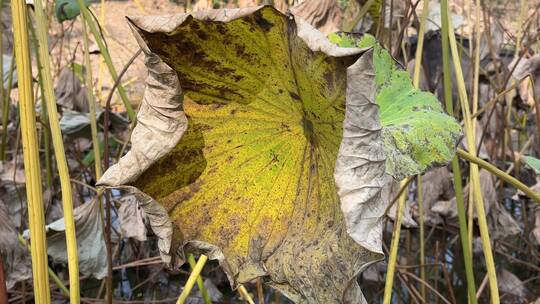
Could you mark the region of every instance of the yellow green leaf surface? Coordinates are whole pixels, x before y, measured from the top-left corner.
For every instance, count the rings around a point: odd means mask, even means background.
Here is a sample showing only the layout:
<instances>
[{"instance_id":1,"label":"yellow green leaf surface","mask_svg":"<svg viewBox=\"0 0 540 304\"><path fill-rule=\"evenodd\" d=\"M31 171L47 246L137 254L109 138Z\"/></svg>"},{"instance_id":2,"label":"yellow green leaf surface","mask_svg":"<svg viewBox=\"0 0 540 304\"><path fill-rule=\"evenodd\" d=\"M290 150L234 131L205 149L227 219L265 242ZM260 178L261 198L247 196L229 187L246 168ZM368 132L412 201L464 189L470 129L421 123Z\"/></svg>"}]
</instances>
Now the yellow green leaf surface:
<instances>
[{"instance_id":1,"label":"yellow green leaf surface","mask_svg":"<svg viewBox=\"0 0 540 304\"><path fill-rule=\"evenodd\" d=\"M293 299L339 302L358 265L366 262L368 253L352 240L345 229L333 175L341 138L345 107L346 67L354 62L359 56L332 58L321 52L312 52L297 35L295 22L271 8L264 8L250 15L226 23L204 21L189 17L171 33L140 33L147 46L177 73L185 98L182 106L188 118L188 128L176 147L142 174L133 185L163 204L186 240L200 240L220 248L225 256L225 265L236 281L243 282L259 276L271 275L269 282L279 287ZM301 286L311 280L313 284L303 290Z\"/></svg>"}]
</instances>

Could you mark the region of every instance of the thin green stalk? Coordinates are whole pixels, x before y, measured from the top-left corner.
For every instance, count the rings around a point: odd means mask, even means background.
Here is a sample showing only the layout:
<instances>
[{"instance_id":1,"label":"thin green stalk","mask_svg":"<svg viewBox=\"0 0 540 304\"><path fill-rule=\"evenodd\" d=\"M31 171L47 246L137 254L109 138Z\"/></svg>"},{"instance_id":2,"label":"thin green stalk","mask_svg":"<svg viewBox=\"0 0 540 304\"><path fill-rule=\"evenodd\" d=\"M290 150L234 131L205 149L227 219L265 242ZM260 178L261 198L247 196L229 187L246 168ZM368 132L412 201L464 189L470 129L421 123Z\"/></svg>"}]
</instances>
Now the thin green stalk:
<instances>
[{"instance_id":1,"label":"thin green stalk","mask_svg":"<svg viewBox=\"0 0 540 304\"><path fill-rule=\"evenodd\" d=\"M212 301L208 292L204 286L204 283L201 275L200 274L197 278L197 285L201 294L202 297L205 304L212 304ZM197 263L195 259L191 253L188 256L188 262L190 267L192 272L194 270Z\"/></svg>"},{"instance_id":2,"label":"thin green stalk","mask_svg":"<svg viewBox=\"0 0 540 304\"><path fill-rule=\"evenodd\" d=\"M66 296L70 296L70 292L68 288L64 285L62 281L54 272L49 266L48 268L48 274L49 276L57 286ZM18 235L18 239L21 244L22 245L30 251L32 250L24 238L19 234Z\"/></svg>"},{"instance_id":3,"label":"thin green stalk","mask_svg":"<svg viewBox=\"0 0 540 304\"><path fill-rule=\"evenodd\" d=\"M393 287L394 277L397 261L397 257L401 227L402 220L404 207L407 195L405 190L399 197L398 202L398 206L396 212L394 227L391 243L390 252L387 269L384 292L383 301L384 304L389 304L391 303ZM400 182L400 188L405 187L408 183L410 178L407 178Z\"/></svg>"},{"instance_id":4,"label":"thin green stalk","mask_svg":"<svg viewBox=\"0 0 540 304\"><path fill-rule=\"evenodd\" d=\"M426 22L429 10L429 1L424 1L418 37L418 44L415 55L415 61L413 79L413 86L418 89L420 81L423 51L425 29L426 25ZM420 265L425 265L425 251L424 228L424 212L422 196L422 176L418 175L417 179L418 183L417 187L418 189L418 195L417 200L419 211L419 228L420 250ZM421 295L423 299L426 299L426 289L425 284L421 284ZM425 272L425 268L421 266L420 271L421 278L424 282L426 281Z\"/></svg>"},{"instance_id":5,"label":"thin green stalk","mask_svg":"<svg viewBox=\"0 0 540 304\"><path fill-rule=\"evenodd\" d=\"M456 195L456 203L458 211L458 219L460 230L460 236L465 267L466 280L469 298L471 304L477 304L476 292L470 247L470 243L468 235L467 220L465 211L461 172L457 156L452 160L453 182ZM443 83L445 104L448 113L453 113L452 88L450 62L449 45L448 14L442 13L442 40L443 74ZM441 12L448 12L448 4L447 0L441 0Z\"/></svg>"},{"instance_id":6,"label":"thin green stalk","mask_svg":"<svg viewBox=\"0 0 540 304\"><path fill-rule=\"evenodd\" d=\"M212 302L208 293L205 287L204 286L203 280L201 275L200 274L197 278L197 284L202 297L205 304L211 304ZM188 262L190 266L192 271L195 269L196 263L194 256L190 253L188 256Z\"/></svg>"},{"instance_id":7,"label":"thin green stalk","mask_svg":"<svg viewBox=\"0 0 540 304\"><path fill-rule=\"evenodd\" d=\"M96 176L96 180L99 180L102 174L101 163L102 165L101 159L100 146L97 134L98 134L96 110L95 102L93 92L93 76L92 69L89 52L89 40L86 25L83 21L82 26L84 49L84 58L86 73L85 77L89 109L90 116L91 120L91 130L94 155L95 170Z\"/></svg>"},{"instance_id":8,"label":"thin green stalk","mask_svg":"<svg viewBox=\"0 0 540 304\"><path fill-rule=\"evenodd\" d=\"M208 259L206 255L201 255L195 266L192 271L188 279L180 296L177 301L177 304L184 304L189 294L201 272L207 260Z\"/></svg>"},{"instance_id":9,"label":"thin green stalk","mask_svg":"<svg viewBox=\"0 0 540 304\"><path fill-rule=\"evenodd\" d=\"M34 107L34 99L32 89L32 79L30 53L27 23L28 18L25 0L11 0L11 6L14 37L14 44L17 67L19 94L20 119L26 183L26 187L31 245L32 267L34 290L35 299L39 299L39 303L50 304L50 289L47 275L48 263L45 229L45 221L40 171L39 150L36 128L36 119Z\"/></svg>"},{"instance_id":10,"label":"thin green stalk","mask_svg":"<svg viewBox=\"0 0 540 304\"><path fill-rule=\"evenodd\" d=\"M96 105L93 93L93 76L90 58L88 34L86 24L83 17L82 27L83 37L84 59L86 70L85 78L91 125L91 133L94 156L95 174L96 180L100 180L102 173L101 149L98 137L98 132L96 112ZM103 206L100 204L102 220L101 222L104 229L104 237L107 242L107 255L108 267L107 276L105 280L106 286L106 303L112 303L113 286L112 285L112 259L110 254L111 250L110 246L109 237L110 230L108 229L108 225L105 225ZM102 194L101 192L97 194L97 198L101 203Z\"/></svg>"},{"instance_id":11,"label":"thin green stalk","mask_svg":"<svg viewBox=\"0 0 540 304\"><path fill-rule=\"evenodd\" d=\"M39 55L41 81L41 85L43 92L44 104L46 104L47 112L50 119L49 123L62 192L62 200L64 216L68 265L70 288L70 303L78 304L80 300L79 273L78 264L78 253L74 218L73 211L72 191L68 166L63 143L63 139L60 127L53 85L52 74L50 66L51 59L49 53L47 28L48 29L47 19L41 0L36 0L34 3L35 16L39 45L38 51Z\"/></svg>"},{"instance_id":12,"label":"thin green stalk","mask_svg":"<svg viewBox=\"0 0 540 304\"><path fill-rule=\"evenodd\" d=\"M475 16L474 27L475 38L473 75L472 108L471 118L472 120L472 130L476 132L477 124L477 119L475 115L478 110L479 81L480 67L480 53L481 43L480 20L480 4L478 0L476 0ZM474 203L469 203L468 208L468 226L469 248L470 250L472 247L473 231L474 207ZM469 202L473 202L474 196L473 198L474 192L469 190L468 196ZM471 181L473 178L471 174L470 179ZM472 255L472 251L470 254Z\"/></svg>"},{"instance_id":13,"label":"thin green stalk","mask_svg":"<svg viewBox=\"0 0 540 304\"><path fill-rule=\"evenodd\" d=\"M495 265L491 245L481 189L478 166L472 162L470 165L471 186L470 188L473 194L473 198L474 206L477 212L478 218L478 222L483 249L489 280L489 285L491 293L491 302L494 304L499 304L500 302ZM449 35L450 49L452 53L452 59L455 67L459 97L465 128L465 133L468 146L472 154L476 155L475 132L473 128L466 88L458 52L456 40L452 24L452 20L448 16L448 26L447 30ZM440 14L450 15L448 9Z\"/></svg>"},{"instance_id":14,"label":"thin green stalk","mask_svg":"<svg viewBox=\"0 0 540 304\"><path fill-rule=\"evenodd\" d=\"M452 160L452 168L454 179L454 186L458 215L458 219L460 236L465 267L465 273L467 282L467 286L470 304L477 304L476 294L476 290L474 278L474 272L472 258L472 254L470 238L469 238L466 213L464 202L464 197L462 183L461 170L459 166L459 162L457 156Z\"/></svg>"},{"instance_id":15,"label":"thin green stalk","mask_svg":"<svg viewBox=\"0 0 540 304\"><path fill-rule=\"evenodd\" d=\"M87 24L100 50L100 52L108 68L113 81L117 81L118 75L112 61L109 51L104 42L96 24L90 13L88 9L85 5L83 0L77 0L78 5L81 9L81 14L83 26L84 28ZM127 112L128 116L132 122L135 120L135 114L132 108L130 101L127 96L126 92L123 86L120 83L117 88L119 94L122 100Z\"/></svg>"},{"instance_id":16,"label":"thin green stalk","mask_svg":"<svg viewBox=\"0 0 540 304\"><path fill-rule=\"evenodd\" d=\"M510 184L520 190L526 195L540 205L540 195L517 179L513 177L507 173L499 169L493 165L468 152L461 149L457 149L457 154L464 159L481 167L485 169L499 178Z\"/></svg>"}]
</instances>

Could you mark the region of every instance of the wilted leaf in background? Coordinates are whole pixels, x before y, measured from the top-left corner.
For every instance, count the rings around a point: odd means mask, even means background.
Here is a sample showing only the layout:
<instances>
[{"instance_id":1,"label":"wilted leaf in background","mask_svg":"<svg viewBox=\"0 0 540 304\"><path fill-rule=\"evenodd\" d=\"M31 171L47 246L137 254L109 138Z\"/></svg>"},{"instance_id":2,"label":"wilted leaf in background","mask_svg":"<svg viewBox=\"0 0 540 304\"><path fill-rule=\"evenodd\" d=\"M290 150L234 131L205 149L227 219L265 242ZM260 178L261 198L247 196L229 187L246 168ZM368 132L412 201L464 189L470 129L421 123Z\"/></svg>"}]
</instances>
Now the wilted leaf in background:
<instances>
[{"instance_id":1,"label":"wilted leaf in background","mask_svg":"<svg viewBox=\"0 0 540 304\"><path fill-rule=\"evenodd\" d=\"M146 241L146 228L144 220L145 215L143 209L139 205L138 201L134 195L128 195L121 198L120 201L120 206L118 209L118 215L120 223L120 228L122 236L135 239L141 241Z\"/></svg>"},{"instance_id":2,"label":"wilted leaf in background","mask_svg":"<svg viewBox=\"0 0 540 304\"><path fill-rule=\"evenodd\" d=\"M490 229L490 233L491 239L495 240L502 239L506 237L518 234L521 230L518 223L497 199L497 192L495 186L495 180L492 174L484 169L480 169L480 181L485 210L487 215L488 225ZM455 197L447 201L439 201L433 205L432 210L440 215L457 221L457 210L456 199ZM463 198L465 203L468 204L469 198L470 185L468 183L463 190L464 196ZM477 218L476 209L472 217Z\"/></svg>"},{"instance_id":3,"label":"wilted leaf in background","mask_svg":"<svg viewBox=\"0 0 540 304\"><path fill-rule=\"evenodd\" d=\"M167 227L167 212L174 223L175 231L164 229L157 235L161 238L160 249L166 255L179 248L197 249L217 258L233 283L242 283L260 277L296 302L355 303L364 300L353 279L363 267L381 257L382 217L390 198L393 179L386 171L399 176L450 160L460 131L458 124L443 113L439 105L432 105L433 96L413 91L406 71L398 71L389 55L378 46L373 50L337 47L305 22L282 14L270 7L253 9L221 10L171 16L131 19L137 38L147 57L146 62L149 72L148 84L132 139L132 150L105 174L99 183L106 185L130 184L143 191L147 201L158 200L166 210L154 213L163 227ZM422 133L416 129L419 125L400 116L395 108L423 120L423 126L442 131L421 145L430 152L412 157L404 153L416 153L413 142L399 136L405 124L410 124L408 131ZM388 155L393 160L388 165L387 156L389 145L399 142L399 154ZM415 168L401 167L404 159L420 162ZM439 125L428 119L428 112L433 113ZM414 108L413 95L423 96ZM379 118L379 106L385 114ZM387 128L381 129L381 119Z\"/></svg>"},{"instance_id":4,"label":"wilted leaf in background","mask_svg":"<svg viewBox=\"0 0 540 304\"><path fill-rule=\"evenodd\" d=\"M527 292L524 282L519 279L516 275L509 271L505 269L500 269L502 270L497 271L497 275L499 288L502 294L507 294L505 298L509 303L521 303L525 299ZM517 302L511 301L512 297L513 299L517 298Z\"/></svg>"},{"instance_id":5,"label":"wilted leaf in background","mask_svg":"<svg viewBox=\"0 0 540 304\"><path fill-rule=\"evenodd\" d=\"M509 69L514 69L512 75L515 80L521 80L524 76L530 75L534 83L534 87L532 88L530 87L531 83L529 79L525 79L521 84L519 88L519 93L522 100L530 106L534 106L534 96L540 96L540 55L537 54L529 58L522 58L519 62L517 56L509 65Z\"/></svg>"},{"instance_id":6,"label":"wilted leaf in background","mask_svg":"<svg viewBox=\"0 0 540 304\"><path fill-rule=\"evenodd\" d=\"M336 0L307 0L293 7L291 11L294 15L299 17L310 23L314 27L320 31L327 34L341 29L343 11Z\"/></svg>"},{"instance_id":7,"label":"wilted leaf in background","mask_svg":"<svg viewBox=\"0 0 540 304\"><path fill-rule=\"evenodd\" d=\"M403 211L402 224L405 227L410 228L414 228L418 226L416 222L413 217L412 202L413 201L407 200L404 207ZM387 213L388 217L392 219L394 221L396 220L397 206L399 204L393 204L389 209Z\"/></svg>"},{"instance_id":8,"label":"wilted leaf in background","mask_svg":"<svg viewBox=\"0 0 540 304\"><path fill-rule=\"evenodd\" d=\"M71 69L66 67L61 71L55 88L54 88L56 99L57 104L64 108L69 110L87 113L88 111L88 107L87 94L86 89L82 87L81 81L74 71Z\"/></svg>"},{"instance_id":9,"label":"wilted leaf in background","mask_svg":"<svg viewBox=\"0 0 540 304\"><path fill-rule=\"evenodd\" d=\"M534 157L528 156L524 156L523 159L528 166L535 171L535 172L539 177L540 175L540 159L538 159Z\"/></svg>"},{"instance_id":10,"label":"wilted leaf in background","mask_svg":"<svg viewBox=\"0 0 540 304\"><path fill-rule=\"evenodd\" d=\"M6 282L7 289L11 289L17 282L26 280L32 278L31 260L28 250L21 245L18 240L18 234L9 215L6 207L0 199L0 253L2 256L3 265L6 276Z\"/></svg>"},{"instance_id":11,"label":"wilted leaf in background","mask_svg":"<svg viewBox=\"0 0 540 304\"><path fill-rule=\"evenodd\" d=\"M60 121L60 126L62 133L67 136L76 137L83 137L90 138L91 134L90 121L91 121L90 116L88 112L80 112L68 110L65 110ZM118 130L123 128L128 125L128 121L124 117L117 113L111 112L110 118L111 128ZM102 125L104 121L104 112L102 109L98 108L96 112L98 122Z\"/></svg>"},{"instance_id":12,"label":"wilted leaf in background","mask_svg":"<svg viewBox=\"0 0 540 304\"><path fill-rule=\"evenodd\" d=\"M91 275L98 279L104 278L107 274L106 245L104 241L101 216L100 211L100 204L98 200L94 200L81 205L74 209L74 217L78 249L79 267L80 272L85 275ZM61 263L67 263L67 255L64 218L60 219L47 225L47 252L54 262Z\"/></svg>"},{"instance_id":13,"label":"wilted leaf in background","mask_svg":"<svg viewBox=\"0 0 540 304\"><path fill-rule=\"evenodd\" d=\"M452 182L452 174L447 167L442 167L440 168L435 168L430 170L423 175L422 190L422 195L424 206L424 215L426 222L433 224L442 224L443 220L439 215L431 210L431 209L437 202L450 200L455 194Z\"/></svg>"}]
</instances>

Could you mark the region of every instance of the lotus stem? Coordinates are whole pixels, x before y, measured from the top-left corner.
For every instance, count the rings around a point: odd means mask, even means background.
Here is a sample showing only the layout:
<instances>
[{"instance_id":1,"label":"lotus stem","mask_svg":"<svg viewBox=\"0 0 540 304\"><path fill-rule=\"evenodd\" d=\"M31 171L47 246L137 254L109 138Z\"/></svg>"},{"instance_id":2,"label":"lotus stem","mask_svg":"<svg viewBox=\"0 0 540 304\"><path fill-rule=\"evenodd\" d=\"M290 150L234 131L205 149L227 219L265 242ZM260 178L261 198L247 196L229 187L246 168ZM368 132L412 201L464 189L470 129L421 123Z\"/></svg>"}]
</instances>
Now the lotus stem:
<instances>
[{"instance_id":1,"label":"lotus stem","mask_svg":"<svg viewBox=\"0 0 540 304\"><path fill-rule=\"evenodd\" d=\"M78 253L74 218L73 211L72 191L69 170L65 153L62 134L60 129L53 84L48 43L48 26L43 4L41 0L34 1L35 11L36 27L38 36L39 46L38 50L40 65L41 84L43 92L44 102L46 105L53 145L60 180L62 195L62 200L64 215L67 252L70 287L70 303L78 304L80 300L79 273L78 264Z\"/></svg>"},{"instance_id":2,"label":"lotus stem","mask_svg":"<svg viewBox=\"0 0 540 304\"><path fill-rule=\"evenodd\" d=\"M461 172L457 156L452 159L453 182L456 195L456 203L458 211L458 219L460 231L460 236L465 267L465 271L467 287L470 304L476 304L477 302L475 295L476 291L472 261L470 246L464 202ZM452 88L450 62L449 45L448 14L442 13L442 43L443 65L443 74L444 94L447 113L453 114ZM447 0L441 0L441 12L447 12L448 10L448 4Z\"/></svg>"},{"instance_id":3,"label":"lotus stem","mask_svg":"<svg viewBox=\"0 0 540 304\"><path fill-rule=\"evenodd\" d=\"M197 284L202 297L205 304L211 304L212 302L208 293L205 287L204 288L204 283L202 278L202 274L197 277ZM188 262L190 266L192 271L195 269L196 263L194 256L190 253L188 256Z\"/></svg>"},{"instance_id":4,"label":"lotus stem","mask_svg":"<svg viewBox=\"0 0 540 304\"><path fill-rule=\"evenodd\" d=\"M393 230L389 257L386 276L383 301L384 304L391 304L394 277L397 261L397 255L399 244L400 233L404 207L407 195L405 190L400 195L398 199L398 207L397 207L394 225L394 230ZM409 182L410 178L406 178L400 182L400 188L404 188Z\"/></svg>"},{"instance_id":5,"label":"lotus stem","mask_svg":"<svg viewBox=\"0 0 540 304\"><path fill-rule=\"evenodd\" d=\"M489 280L489 284L491 293L491 303L495 304L499 304L500 302L495 265L489 236L489 232L481 189L478 166L472 162L470 166L471 187L470 187L473 197L474 206L477 212L478 218L478 222ZM448 33L452 58L456 72L457 83L461 108L465 127L465 133L468 147L473 155L476 155L475 131L473 125L470 113L469 104L462 70L458 52L456 40L451 19L447 16L448 25L447 29ZM449 15L448 6L441 14L444 15Z\"/></svg>"},{"instance_id":6,"label":"lotus stem","mask_svg":"<svg viewBox=\"0 0 540 304\"><path fill-rule=\"evenodd\" d=\"M239 293L245 301L249 304L255 304L253 300L249 294L244 286L245 285L240 284L238 288Z\"/></svg>"},{"instance_id":7,"label":"lotus stem","mask_svg":"<svg viewBox=\"0 0 540 304\"><path fill-rule=\"evenodd\" d=\"M187 298L202 270L208 258L206 255L201 255L198 260L191 273L179 298L178 299L177 304L184 304Z\"/></svg>"},{"instance_id":8,"label":"lotus stem","mask_svg":"<svg viewBox=\"0 0 540 304\"><path fill-rule=\"evenodd\" d=\"M26 4L24 0L11 0L12 17L14 36L14 44L16 59L19 93L20 119L24 160L24 169L26 180L26 186L31 244L32 267L35 298L41 303L50 304L50 297L49 283L47 275L48 264L45 233L45 220L43 203L38 143L35 121L36 121L32 88L32 79L27 17Z\"/></svg>"},{"instance_id":9,"label":"lotus stem","mask_svg":"<svg viewBox=\"0 0 540 304\"><path fill-rule=\"evenodd\" d=\"M419 89L423 53L424 37L427 18L429 10L429 1L424 1L418 37L418 44L415 55L415 61L413 79L413 84L415 88ZM420 265L425 264L425 251L424 228L424 212L422 196L422 176L418 174L417 181L417 186L418 192L417 200L419 212L419 229L420 251ZM426 288L424 284L421 284L420 289L421 295L423 299L426 299ZM425 272L425 268L421 266L420 271L421 280L426 281Z\"/></svg>"},{"instance_id":10,"label":"lotus stem","mask_svg":"<svg viewBox=\"0 0 540 304\"><path fill-rule=\"evenodd\" d=\"M96 105L93 90L93 76L90 58L88 33L87 30L87 25L83 14L82 23L83 42L84 54L84 59L86 70L85 78L87 93L87 99L89 107L91 134L94 157L95 174L96 180L100 180L102 172L101 149L98 136ZM112 295L113 291L112 280L112 268L111 247L109 240L110 236L108 227L109 219L105 220L103 207L101 203L102 199L102 192L98 192L97 199L100 203L101 224L104 230L104 236L107 248L107 277L105 278L106 288L106 303L112 303ZM80 3L81 13L86 7ZM109 215L109 209L105 212Z\"/></svg>"},{"instance_id":11,"label":"lotus stem","mask_svg":"<svg viewBox=\"0 0 540 304\"><path fill-rule=\"evenodd\" d=\"M66 296L70 296L70 292L68 288L64 285L62 281L54 272L49 266L48 268L48 274L49 276L57 286ZM19 234L18 235L18 239L21 244L31 252L31 248L30 247L24 238Z\"/></svg>"},{"instance_id":12,"label":"lotus stem","mask_svg":"<svg viewBox=\"0 0 540 304\"><path fill-rule=\"evenodd\" d=\"M83 20L82 25L83 38L84 50L84 59L86 71L85 77L89 110L91 121L91 133L93 146L94 156L95 169L96 181L101 177L102 173L101 165L102 165L101 159L100 146L99 141L97 136L98 132L95 101L93 93L92 69L91 64L89 50L89 42L87 30L85 22Z\"/></svg>"},{"instance_id":13,"label":"lotus stem","mask_svg":"<svg viewBox=\"0 0 540 304\"><path fill-rule=\"evenodd\" d=\"M94 20L90 14L89 10L85 5L83 0L76 0L79 5L81 13L82 23L88 25L89 28L100 50L100 52L108 68L109 72L111 76L114 81L119 77L114 66L109 52L98 29ZM133 122L135 118L135 114L133 110L124 88L122 85L118 85L117 89L120 96L126 109L128 116ZM87 33L84 30L83 33Z\"/></svg>"},{"instance_id":14,"label":"lotus stem","mask_svg":"<svg viewBox=\"0 0 540 304\"><path fill-rule=\"evenodd\" d=\"M481 167L508 183L512 185L523 192L530 198L536 202L540 204L540 195L517 179L513 177L507 173L499 169L490 163L481 159L466 151L461 149L457 149L457 154L464 159Z\"/></svg>"}]
</instances>

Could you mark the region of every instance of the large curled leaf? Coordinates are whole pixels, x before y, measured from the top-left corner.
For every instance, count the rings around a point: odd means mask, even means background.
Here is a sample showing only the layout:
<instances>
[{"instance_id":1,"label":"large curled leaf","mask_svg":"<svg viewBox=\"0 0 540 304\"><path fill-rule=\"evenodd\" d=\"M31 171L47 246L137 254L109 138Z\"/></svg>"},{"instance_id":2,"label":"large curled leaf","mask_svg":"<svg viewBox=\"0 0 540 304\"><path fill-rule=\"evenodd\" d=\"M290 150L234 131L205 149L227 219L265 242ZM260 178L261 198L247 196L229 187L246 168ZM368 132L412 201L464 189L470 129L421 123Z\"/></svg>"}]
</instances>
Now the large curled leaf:
<instances>
[{"instance_id":1,"label":"large curled leaf","mask_svg":"<svg viewBox=\"0 0 540 304\"><path fill-rule=\"evenodd\" d=\"M387 157L386 164L387 173L397 178L418 174L425 171L430 167L445 164L454 157L456 143L462 134L460 125L451 117L445 114L441 104L433 94L415 89L412 84L407 71L398 68L394 60L385 49L378 44L373 36L366 35L361 39L357 39L348 34L331 34L329 37L331 41L342 47L374 47L373 61L375 66L377 93L376 101L380 108L380 118L383 129L383 138Z\"/></svg>"},{"instance_id":2,"label":"large curled leaf","mask_svg":"<svg viewBox=\"0 0 540 304\"><path fill-rule=\"evenodd\" d=\"M377 91L373 50L337 47L306 23L267 6L250 9L217 10L161 17L134 18L130 20L138 41L146 55L146 64L149 71L147 86L132 139L132 150L105 173L99 185L137 187L140 200L156 203L150 225L159 222L160 251L167 262L177 250L181 257L184 249L204 252L212 258L217 258L233 284L246 282L258 277L296 302L315 303L364 303L355 276L372 262L382 257L381 238L383 216L391 195L394 180L386 171L386 157L379 117L379 106L374 102Z\"/></svg>"}]
</instances>

